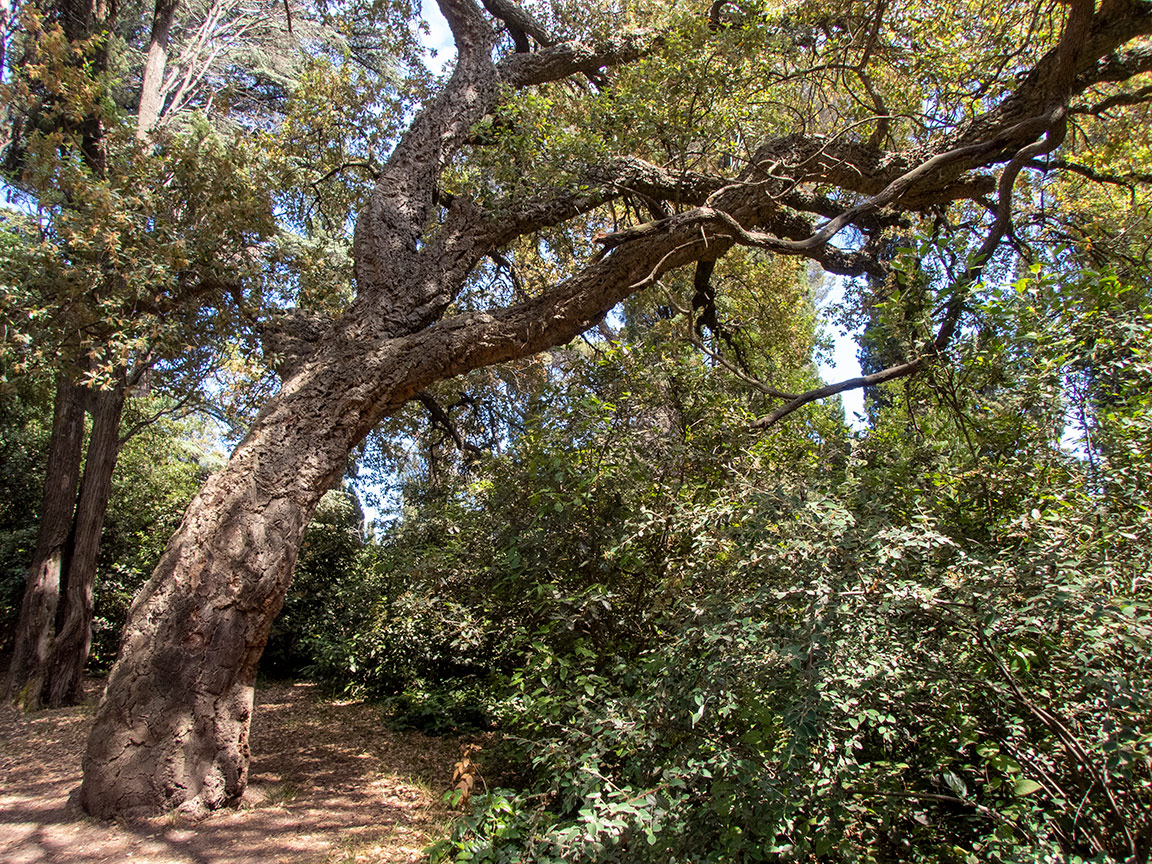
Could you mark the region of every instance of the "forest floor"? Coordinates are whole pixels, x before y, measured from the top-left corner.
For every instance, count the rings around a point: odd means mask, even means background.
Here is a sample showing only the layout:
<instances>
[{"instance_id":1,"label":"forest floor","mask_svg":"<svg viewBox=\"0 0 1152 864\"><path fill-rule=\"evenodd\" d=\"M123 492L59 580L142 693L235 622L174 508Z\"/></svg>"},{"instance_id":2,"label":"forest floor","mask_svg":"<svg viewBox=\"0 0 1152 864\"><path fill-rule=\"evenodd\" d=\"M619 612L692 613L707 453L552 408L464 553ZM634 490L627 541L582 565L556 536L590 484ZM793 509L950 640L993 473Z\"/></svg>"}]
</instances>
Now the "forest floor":
<instances>
[{"instance_id":1,"label":"forest floor","mask_svg":"<svg viewBox=\"0 0 1152 864\"><path fill-rule=\"evenodd\" d=\"M446 833L452 814L441 802L463 742L454 738L431 738L418 733L389 731L378 706L324 699L312 684L271 683L258 688L251 734L250 786L240 804L195 823L173 816L134 821L99 822L85 815L75 803L82 754L102 682L91 682L83 705L22 715L9 706L0 707L0 864L109 864L129 861L147 864L389 864L424 860L423 850Z\"/></svg>"}]
</instances>

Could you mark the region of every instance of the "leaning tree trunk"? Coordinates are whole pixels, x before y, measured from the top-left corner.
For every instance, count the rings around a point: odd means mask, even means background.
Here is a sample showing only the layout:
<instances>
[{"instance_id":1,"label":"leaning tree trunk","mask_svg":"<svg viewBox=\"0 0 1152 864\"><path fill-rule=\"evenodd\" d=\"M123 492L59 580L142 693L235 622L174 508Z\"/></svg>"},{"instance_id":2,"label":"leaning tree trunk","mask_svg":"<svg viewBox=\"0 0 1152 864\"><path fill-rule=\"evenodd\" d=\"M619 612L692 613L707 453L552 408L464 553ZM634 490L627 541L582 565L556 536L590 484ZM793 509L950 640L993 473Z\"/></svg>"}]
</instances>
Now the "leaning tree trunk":
<instances>
[{"instance_id":1,"label":"leaning tree trunk","mask_svg":"<svg viewBox=\"0 0 1152 864\"><path fill-rule=\"evenodd\" d=\"M956 177L1012 159L1017 172L1060 112L1046 109L1043 117L1001 109L1051 103L1051 99L1006 100L921 162L901 154L894 164L912 166L895 178L875 176L883 191L857 188L857 169L822 168L831 186L873 195L817 228L774 193L773 181L700 183L630 157L589 174L589 187L568 185L490 212L461 196L445 202L437 189L441 169L470 138L475 124L513 90L578 74L598 77L602 68L640 56L631 40L560 44L538 35L539 51L516 52L493 64L493 28L473 0L437 0L456 40L457 62L449 82L416 116L391 154L357 223L354 246L357 298L348 313L286 354L284 387L260 415L225 467L196 496L151 579L134 601L118 660L96 719L85 756L81 803L94 816L112 816L177 807L196 813L240 796L246 783L248 728L256 667L274 617L282 604L305 526L320 496L342 475L349 452L377 423L433 382L565 343L600 320L616 304L678 266L723 254L736 242L828 263L851 275L863 275L868 254L835 251L828 243L845 226L878 231L887 223L864 224L899 198L914 211L966 196L948 186ZM442 317L473 269L489 253L541 228L559 225L638 185L677 205L666 218L596 238L603 248L568 280L512 306ZM1082 45L1074 72L1087 69L1145 23L1114 27L1106 19L1091 40L1065 38L1022 85L1021 94L1055 93L1051 68L1064 68L1063 44ZM526 14L515 4L494 0L483 4L511 27ZM790 191L814 178L808 167L783 183ZM1071 18L1092 18L1093 3L1075 0ZM827 216L824 203L815 203L809 213ZM812 141L822 154L830 142Z\"/></svg>"},{"instance_id":2,"label":"leaning tree trunk","mask_svg":"<svg viewBox=\"0 0 1152 864\"><path fill-rule=\"evenodd\" d=\"M90 814L104 818L178 808L194 815L240 797L247 782L249 724L257 665L273 620L283 602L305 527L320 497L343 475L351 450L380 422L430 384L481 367L533 354L570 340L602 318L609 309L663 272L732 244L703 236L696 222L673 220L638 243L617 248L542 295L502 309L441 317L475 266L489 251L527 230L565 219L601 200L594 195L532 205L503 219L489 219L461 200L446 223L425 243L417 242L434 209L439 168L501 93L491 61L492 30L471 0L440 0L457 34L458 62L448 86L417 118L394 151L357 226L355 251L358 297L346 314L286 353L283 388L264 408L222 471L210 478L194 499L150 580L133 601L120 652L88 742L79 802ZM558 65L550 56L519 55L513 70L529 84L576 73L564 49Z\"/></svg>"},{"instance_id":3,"label":"leaning tree trunk","mask_svg":"<svg viewBox=\"0 0 1152 864\"><path fill-rule=\"evenodd\" d=\"M368 417L354 377L340 377L338 364L314 364L286 383L279 397L266 407L223 471L213 476L195 498L149 583L134 600L118 660L90 736L80 800L88 813L103 817L178 808L189 814L216 808L240 795L246 784L249 722L257 664L273 620L283 601L304 529L319 498L342 475L348 454L379 416Z\"/></svg>"},{"instance_id":4,"label":"leaning tree trunk","mask_svg":"<svg viewBox=\"0 0 1152 864\"><path fill-rule=\"evenodd\" d=\"M83 441L86 391L63 373L58 375L53 420L36 547L29 571L18 624L7 689L8 697L29 711L39 707L45 679L46 668L58 606L61 575L66 567L66 553L73 520Z\"/></svg>"},{"instance_id":5,"label":"leaning tree trunk","mask_svg":"<svg viewBox=\"0 0 1152 864\"><path fill-rule=\"evenodd\" d=\"M57 626L47 664L46 704L52 708L79 702L83 672L90 651L94 585L102 530L111 491L112 477L120 449L119 430L126 394L124 370L120 369L115 385L110 389L93 393L92 416L93 420L82 482L75 512L68 565L65 571L63 600L57 616Z\"/></svg>"}]
</instances>

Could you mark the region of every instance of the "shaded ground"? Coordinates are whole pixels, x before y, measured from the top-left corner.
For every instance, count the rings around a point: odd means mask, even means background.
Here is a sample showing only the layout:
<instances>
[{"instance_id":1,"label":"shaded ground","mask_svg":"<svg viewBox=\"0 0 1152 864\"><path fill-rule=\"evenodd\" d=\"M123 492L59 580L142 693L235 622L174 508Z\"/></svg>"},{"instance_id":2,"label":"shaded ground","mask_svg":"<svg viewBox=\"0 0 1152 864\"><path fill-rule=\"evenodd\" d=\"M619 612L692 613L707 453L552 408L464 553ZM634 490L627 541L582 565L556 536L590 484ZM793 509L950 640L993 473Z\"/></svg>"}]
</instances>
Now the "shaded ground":
<instances>
[{"instance_id":1,"label":"shaded ground","mask_svg":"<svg viewBox=\"0 0 1152 864\"><path fill-rule=\"evenodd\" d=\"M439 803L460 753L460 741L387 731L375 706L322 699L310 684L274 684L258 689L251 738L250 788L241 804L193 825L172 816L131 822L100 823L84 815L70 798L79 784L81 757L97 695L95 686L83 706L21 715L9 706L0 707L0 864L134 862L149 864L331 864L411 862L423 860L422 850L443 834L449 813Z\"/></svg>"}]
</instances>

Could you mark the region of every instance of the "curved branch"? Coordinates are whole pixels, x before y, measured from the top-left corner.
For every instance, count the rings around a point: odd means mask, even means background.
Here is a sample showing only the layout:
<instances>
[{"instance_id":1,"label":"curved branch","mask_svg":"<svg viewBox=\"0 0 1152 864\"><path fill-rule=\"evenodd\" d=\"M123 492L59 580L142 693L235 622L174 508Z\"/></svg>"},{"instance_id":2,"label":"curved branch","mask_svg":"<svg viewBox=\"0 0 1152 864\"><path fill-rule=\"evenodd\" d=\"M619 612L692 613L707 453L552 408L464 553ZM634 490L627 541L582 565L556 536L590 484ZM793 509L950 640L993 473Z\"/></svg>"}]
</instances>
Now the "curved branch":
<instances>
[{"instance_id":1,"label":"curved branch","mask_svg":"<svg viewBox=\"0 0 1152 864\"><path fill-rule=\"evenodd\" d=\"M447 410L443 408L431 394L426 391L420 391L412 398L421 403L428 412L434 426L439 427L451 437L457 448L462 453L466 452L474 456L478 456L483 452L481 448L470 442L466 441L456 425L452 420Z\"/></svg>"},{"instance_id":2,"label":"curved branch","mask_svg":"<svg viewBox=\"0 0 1152 864\"><path fill-rule=\"evenodd\" d=\"M1035 157L1056 148L1063 140L1066 130L1066 113L1062 107L1052 111L1052 127L1044 138L1020 149L1002 173L999 183L999 194L994 222L980 248L954 287L942 324L932 345L932 353L869 375L849 379L809 391L752 423L750 428L759 429L768 428L806 404L850 390L872 386L920 372L931 358L939 356L950 344L966 301L968 289L979 279L984 267L1011 226L1011 199L1016 179L1023 168Z\"/></svg>"},{"instance_id":3,"label":"curved branch","mask_svg":"<svg viewBox=\"0 0 1152 864\"><path fill-rule=\"evenodd\" d=\"M484 7L494 16L503 22L513 39L517 53L530 51L529 36L543 47L551 46L556 41L542 24L538 20L519 5L511 0L482 0Z\"/></svg>"},{"instance_id":4,"label":"curved branch","mask_svg":"<svg viewBox=\"0 0 1152 864\"><path fill-rule=\"evenodd\" d=\"M807 404L847 391L876 385L892 380L914 374L925 366L922 357L912 361L867 375L842 381L809 391L803 394L750 424L750 429L765 429L771 427L785 417Z\"/></svg>"},{"instance_id":5,"label":"curved branch","mask_svg":"<svg viewBox=\"0 0 1152 864\"><path fill-rule=\"evenodd\" d=\"M1142 172L1129 172L1122 174L1102 173L1086 165L1062 159L1055 159L1045 162L1032 160L1025 166L1031 169L1046 172L1061 170L1076 174L1097 183L1118 185L1130 190L1137 184L1147 184L1152 185L1152 173Z\"/></svg>"},{"instance_id":6,"label":"curved branch","mask_svg":"<svg viewBox=\"0 0 1152 864\"><path fill-rule=\"evenodd\" d=\"M1035 157L1053 151L1063 142L1067 128L1067 111L1061 106L1051 111L1051 123L1045 137L1020 149L1005 168L998 183L998 197L994 222L982 245L956 284L948 304L944 320L934 342L936 352L943 352L950 343L967 299L968 289L979 280L985 266L1003 238L1011 229L1011 200L1016 180L1021 170Z\"/></svg>"},{"instance_id":7,"label":"curved branch","mask_svg":"<svg viewBox=\"0 0 1152 864\"><path fill-rule=\"evenodd\" d=\"M701 202L725 183L724 179L694 172L671 172L639 158L627 157L587 169L581 184L557 187L502 210L485 210L471 201L455 199L434 243L440 260L451 263L443 272L446 281L459 283L480 260L519 237L540 229L557 225L593 210L625 193L634 192L647 198L680 204Z\"/></svg>"},{"instance_id":8,"label":"curved branch","mask_svg":"<svg viewBox=\"0 0 1152 864\"><path fill-rule=\"evenodd\" d=\"M597 76L605 69L636 60L650 50L657 38L652 31L636 31L592 45L577 41L567 41L554 44L534 53L514 53L501 60L497 66L501 81L510 87L519 88L555 81L580 73Z\"/></svg>"},{"instance_id":9,"label":"curved branch","mask_svg":"<svg viewBox=\"0 0 1152 864\"><path fill-rule=\"evenodd\" d=\"M1090 106L1078 106L1072 109L1070 113L1077 114L1089 114L1095 116L1099 116L1116 107L1125 107L1144 104L1152 99L1152 85L1148 85L1134 92L1128 92L1116 94Z\"/></svg>"}]
</instances>

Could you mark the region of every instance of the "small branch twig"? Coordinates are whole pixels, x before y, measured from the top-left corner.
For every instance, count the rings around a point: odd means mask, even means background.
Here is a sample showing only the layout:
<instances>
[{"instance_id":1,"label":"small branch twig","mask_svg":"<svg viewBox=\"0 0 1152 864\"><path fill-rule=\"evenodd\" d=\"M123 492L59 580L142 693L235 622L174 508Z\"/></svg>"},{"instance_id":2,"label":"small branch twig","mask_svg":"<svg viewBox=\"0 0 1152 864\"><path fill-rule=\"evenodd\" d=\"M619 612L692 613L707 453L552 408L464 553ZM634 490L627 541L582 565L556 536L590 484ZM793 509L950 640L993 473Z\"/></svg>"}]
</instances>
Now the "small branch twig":
<instances>
[{"instance_id":1,"label":"small branch twig","mask_svg":"<svg viewBox=\"0 0 1152 864\"><path fill-rule=\"evenodd\" d=\"M923 357L915 360L868 375L846 380L809 391L800 395L781 407L750 424L751 429L766 429L808 403L851 390L877 385L884 382L911 375L921 370L925 364Z\"/></svg>"},{"instance_id":2,"label":"small branch twig","mask_svg":"<svg viewBox=\"0 0 1152 864\"><path fill-rule=\"evenodd\" d=\"M434 426L438 426L452 438L459 451L477 456L483 451L477 446L465 440L448 413L436 400L433 396L426 391L421 391L412 398L418 401L428 410Z\"/></svg>"}]
</instances>

